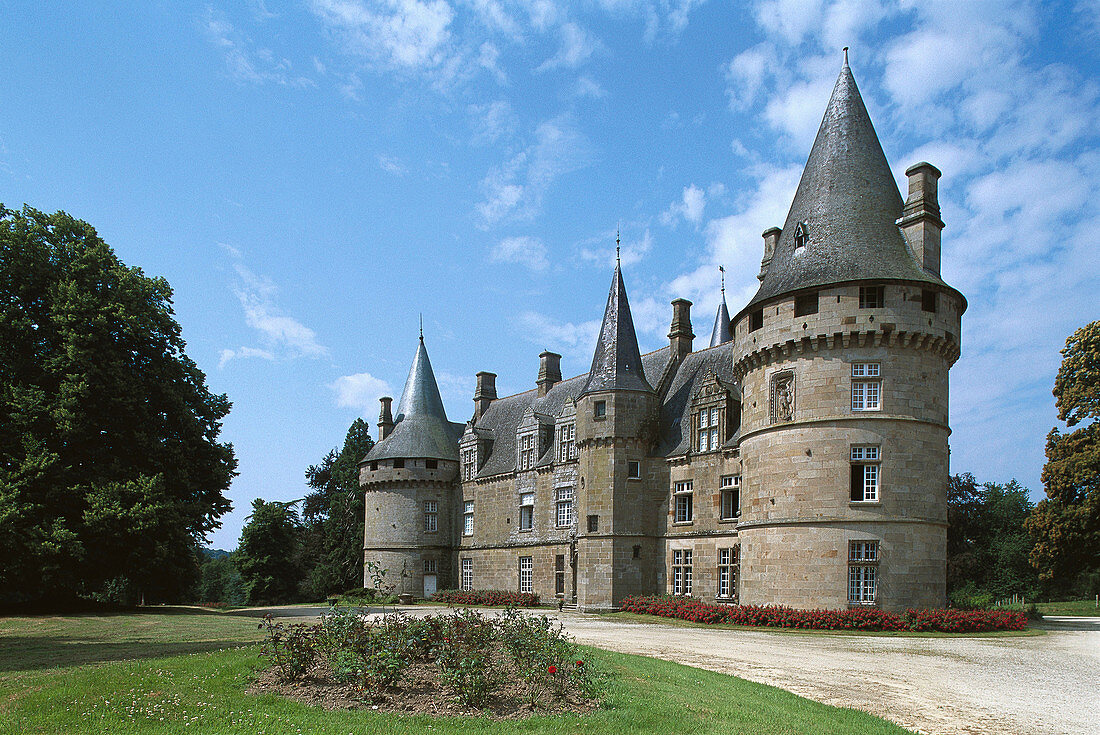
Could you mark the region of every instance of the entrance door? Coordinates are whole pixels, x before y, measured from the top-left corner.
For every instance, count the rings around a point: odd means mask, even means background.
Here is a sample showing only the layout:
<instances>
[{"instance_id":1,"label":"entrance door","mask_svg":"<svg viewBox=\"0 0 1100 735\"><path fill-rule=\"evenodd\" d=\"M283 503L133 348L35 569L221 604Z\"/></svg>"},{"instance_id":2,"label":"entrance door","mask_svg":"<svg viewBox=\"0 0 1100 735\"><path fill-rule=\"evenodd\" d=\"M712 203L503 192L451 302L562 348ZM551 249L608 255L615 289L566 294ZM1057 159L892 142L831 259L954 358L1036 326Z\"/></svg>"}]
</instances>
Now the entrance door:
<instances>
[{"instance_id":1,"label":"entrance door","mask_svg":"<svg viewBox=\"0 0 1100 735\"><path fill-rule=\"evenodd\" d=\"M437 590L437 574L424 574L424 598L430 598Z\"/></svg>"}]
</instances>

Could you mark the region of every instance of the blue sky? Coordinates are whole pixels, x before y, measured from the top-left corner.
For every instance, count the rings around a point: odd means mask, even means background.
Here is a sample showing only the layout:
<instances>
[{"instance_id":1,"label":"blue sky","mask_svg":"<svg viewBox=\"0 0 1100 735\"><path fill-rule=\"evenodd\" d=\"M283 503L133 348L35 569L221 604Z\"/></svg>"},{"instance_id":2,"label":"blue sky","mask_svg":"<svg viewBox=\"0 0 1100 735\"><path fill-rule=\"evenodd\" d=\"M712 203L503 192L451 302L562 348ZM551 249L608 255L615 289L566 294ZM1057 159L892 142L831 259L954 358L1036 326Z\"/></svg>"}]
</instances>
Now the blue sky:
<instances>
[{"instance_id":1,"label":"blue sky","mask_svg":"<svg viewBox=\"0 0 1100 735\"><path fill-rule=\"evenodd\" d=\"M125 262L170 280L190 356L234 403L222 436L236 447L241 471L228 494L236 507L209 542L233 549L253 498L292 500L305 494L303 471L340 443L353 418L377 421L379 394L398 396L415 349L419 314L450 419L469 419L475 372L495 371L501 396L534 387L540 350L560 351L567 376L587 370L611 275L616 227L622 227L624 273L643 352L665 345L673 297L691 298L698 346L707 337L718 297L718 264L726 265L729 308L736 312L756 289L764 228L782 224L840 64L843 46L897 179L910 164L926 159L943 170L944 278L967 296L962 357L951 372L952 470L998 482L1016 478L1040 497L1044 436L1056 422L1051 389L1066 335L1100 315L1100 2L829 0L603 0L566 4L535 0L255 0L229 3L6 3L0 15L0 203L71 213L92 223Z\"/></svg>"}]
</instances>

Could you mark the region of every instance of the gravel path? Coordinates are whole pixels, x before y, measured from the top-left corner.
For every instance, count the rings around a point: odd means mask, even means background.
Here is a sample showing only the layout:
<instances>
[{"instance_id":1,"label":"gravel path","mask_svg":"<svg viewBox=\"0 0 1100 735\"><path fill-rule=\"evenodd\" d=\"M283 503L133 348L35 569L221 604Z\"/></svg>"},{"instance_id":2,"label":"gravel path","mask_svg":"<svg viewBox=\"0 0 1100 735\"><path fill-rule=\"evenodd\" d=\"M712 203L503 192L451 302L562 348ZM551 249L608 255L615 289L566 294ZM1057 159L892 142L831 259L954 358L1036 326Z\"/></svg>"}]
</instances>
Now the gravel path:
<instances>
[{"instance_id":1,"label":"gravel path","mask_svg":"<svg viewBox=\"0 0 1100 735\"><path fill-rule=\"evenodd\" d=\"M816 634L780 631L732 631L624 621L606 616L566 613L554 615L579 642L621 652L651 656L769 684L826 704L862 709L920 733L983 735L994 733L1017 735L1082 735L1100 733L1100 618L1048 618L1043 625L1050 632L1039 636L992 638L972 637L935 638ZM317 607L272 613L317 616ZM406 608L411 615L443 612L446 608Z\"/></svg>"}]
</instances>

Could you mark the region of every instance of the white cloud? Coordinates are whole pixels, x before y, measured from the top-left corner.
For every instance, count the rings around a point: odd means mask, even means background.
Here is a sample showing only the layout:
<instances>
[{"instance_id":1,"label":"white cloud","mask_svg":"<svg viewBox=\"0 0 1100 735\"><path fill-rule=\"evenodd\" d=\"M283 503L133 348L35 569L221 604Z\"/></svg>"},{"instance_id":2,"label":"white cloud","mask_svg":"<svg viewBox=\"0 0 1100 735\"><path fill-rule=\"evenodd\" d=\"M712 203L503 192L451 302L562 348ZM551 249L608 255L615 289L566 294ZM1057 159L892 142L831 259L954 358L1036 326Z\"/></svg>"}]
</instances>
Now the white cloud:
<instances>
[{"instance_id":1,"label":"white cloud","mask_svg":"<svg viewBox=\"0 0 1100 735\"><path fill-rule=\"evenodd\" d=\"M533 271L541 271L546 269L549 264L546 248L542 242L536 238L530 237L508 237L500 241L490 254L490 260L494 262L519 264Z\"/></svg>"},{"instance_id":2,"label":"white cloud","mask_svg":"<svg viewBox=\"0 0 1100 735\"><path fill-rule=\"evenodd\" d=\"M542 72L559 68L577 68L587 61L600 46L599 42L586 31L574 22L566 22L560 27L561 45L557 53L542 63L535 71Z\"/></svg>"},{"instance_id":3,"label":"white cloud","mask_svg":"<svg viewBox=\"0 0 1100 735\"><path fill-rule=\"evenodd\" d=\"M577 81L574 90L574 94L578 97L585 97L597 99L604 97L608 94L599 83L587 76L581 76Z\"/></svg>"},{"instance_id":4,"label":"white cloud","mask_svg":"<svg viewBox=\"0 0 1100 735\"><path fill-rule=\"evenodd\" d=\"M490 145L502 139L507 139L514 135L518 120L508 100L497 100L489 103L470 105L467 109L473 131L472 144L477 145Z\"/></svg>"},{"instance_id":5,"label":"white cloud","mask_svg":"<svg viewBox=\"0 0 1100 735\"><path fill-rule=\"evenodd\" d=\"M579 323L563 322L536 311L521 312L516 321L519 333L529 342L543 348L559 352L569 359L578 360L591 359L592 351L595 347L602 319L592 320Z\"/></svg>"},{"instance_id":6,"label":"white cloud","mask_svg":"<svg viewBox=\"0 0 1100 735\"><path fill-rule=\"evenodd\" d=\"M228 71L233 78L242 83L255 84L271 83L299 88L315 86L315 81L294 71L292 62L288 59L277 56L268 48L257 48L247 36L236 29L221 12L208 8L203 19L207 35L216 46L222 49Z\"/></svg>"},{"instance_id":7,"label":"white cloud","mask_svg":"<svg viewBox=\"0 0 1100 735\"><path fill-rule=\"evenodd\" d=\"M681 201L672 203L666 211L660 217L661 222L667 226L674 226L679 217L698 227L701 223L706 202L706 191L691 184L683 189Z\"/></svg>"},{"instance_id":8,"label":"white cloud","mask_svg":"<svg viewBox=\"0 0 1100 735\"><path fill-rule=\"evenodd\" d=\"M408 173L407 168L396 157L387 155L378 155L378 161L381 168L388 173L398 176L403 176Z\"/></svg>"},{"instance_id":9,"label":"white cloud","mask_svg":"<svg viewBox=\"0 0 1100 735\"><path fill-rule=\"evenodd\" d=\"M450 26L454 18L454 11L445 0L385 0L379 3L366 3L359 0L312 0L311 9L341 40L346 52L364 57L385 67L412 70L441 67L446 61L451 40Z\"/></svg>"},{"instance_id":10,"label":"white cloud","mask_svg":"<svg viewBox=\"0 0 1100 735\"><path fill-rule=\"evenodd\" d=\"M754 47L740 53L726 66L727 92L731 107L736 110L747 110L759 97L765 80L775 62L776 50L769 43L761 43Z\"/></svg>"},{"instance_id":11,"label":"white cloud","mask_svg":"<svg viewBox=\"0 0 1100 735\"><path fill-rule=\"evenodd\" d=\"M356 409L363 415L370 415L372 411L377 412L379 408L378 399L384 396L394 397L390 387L387 382L366 372L356 374L341 376L327 386L335 393L335 402L337 406Z\"/></svg>"},{"instance_id":12,"label":"white cloud","mask_svg":"<svg viewBox=\"0 0 1100 735\"><path fill-rule=\"evenodd\" d=\"M240 359L257 358L271 361L275 360L275 355L270 351L244 346L235 350L229 349L224 349L220 352L218 367L222 368L233 359Z\"/></svg>"}]
</instances>

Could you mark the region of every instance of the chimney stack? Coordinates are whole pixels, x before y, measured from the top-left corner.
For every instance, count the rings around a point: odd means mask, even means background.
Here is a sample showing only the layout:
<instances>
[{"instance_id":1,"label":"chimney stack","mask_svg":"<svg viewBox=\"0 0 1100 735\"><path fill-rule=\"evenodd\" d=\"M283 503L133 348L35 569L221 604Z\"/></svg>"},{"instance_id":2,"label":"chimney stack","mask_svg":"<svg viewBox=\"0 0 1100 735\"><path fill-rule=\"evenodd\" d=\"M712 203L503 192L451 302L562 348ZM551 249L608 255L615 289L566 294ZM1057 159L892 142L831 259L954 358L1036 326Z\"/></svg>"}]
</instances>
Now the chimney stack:
<instances>
[{"instance_id":1,"label":"chimney stack","mask_svg":"<svg viewBox=\"0 0 1100 735\"><path fill-rule=\"evenodd\" d=\"M387 438L394 428L394 423L391 408L393 398L387 397L380 397L381 408L378 425L378 431L379 441Z\"/></svg>"},{"instance_id":2,"label":"chimney stack","mask_svg":"<svg viewBox=\"0 0 1100 735\"><path fill-rule=\"evenodd\" d=\"M475 423L488 409L491 404L497 397L495 382L496 374L489 372L483 371L476 374L477 382L473 399L475 406L475 410L473 419Z\"/></svg>"},{"instance_id":3,"label":"chimney stack","mask_svg":"<svg viewBox=\"0 0 1100 735\"><path fill-rule=\"evenodd\" d=\"M897 222L918 262L927 272L938 276L940 272L941 248L941 234L944 224L940 218L940 211L938 203L938 183L941 173L937 168L926 162L920 162L910 167L906 172L909 184L908 196L903 209L902 216Z\"/></svg>"},{"instance_id":4,"label":"chimney stack","mask_svg":"<svg viewBox=\"0 0 1100 735\"><path fill-rule=\"evenodd\" d=\"M764 239L764 254L761 263L761 269L758 275L758 279L762 281L766 275L782 232L781 228L773 227L766 230L761 234Z\"/></svg>"},{"instance_id":5,"label":"chimney stack","mask_svg":"<svg viewBox=\"0 0 1100 735\"><path fill-rule=\"evenodd\" d=\"M538 397L544 397L554 385L562 380L560 365L561 355L549 351L545 351L540 354L540 367L537 380L538 390Z\"/></svg>"},{"instance_id":6,"label":"chimney stack","mask_svg":"<svg viewBox=\"0 0 1100 735\"><path fill-rule=\"evenodd\" d=\"M690 315L691 302L685 299L679 298L672 301L673 311L673 317L669 335L672 357L682 357L692 352L692 342L695 336L692 330Z\"/></svg>"}]
</instances>

